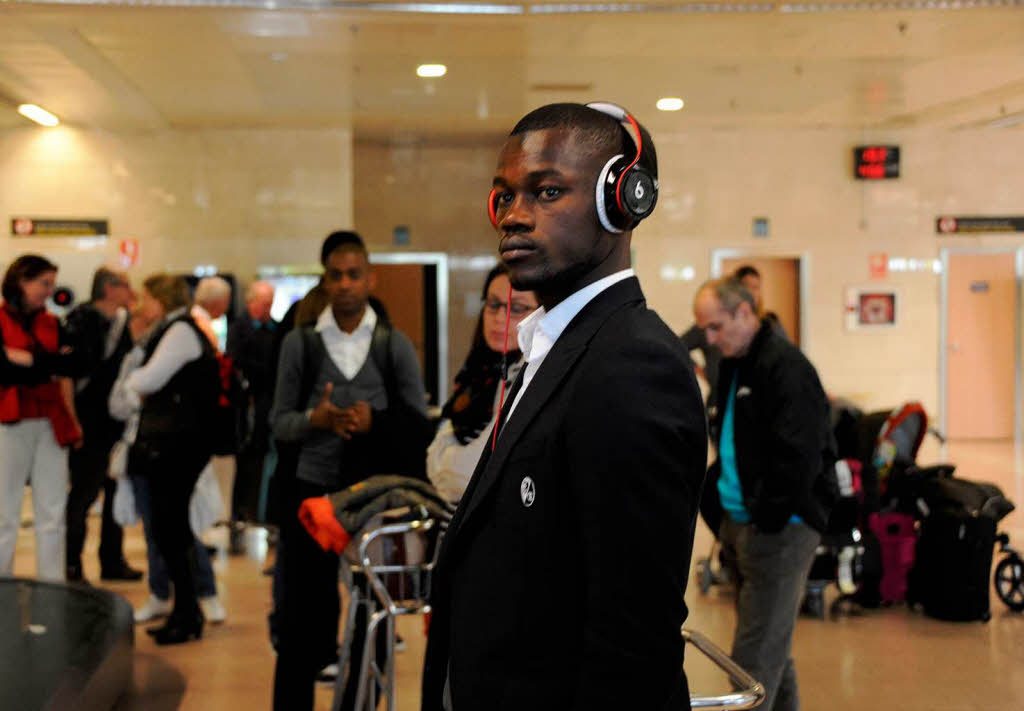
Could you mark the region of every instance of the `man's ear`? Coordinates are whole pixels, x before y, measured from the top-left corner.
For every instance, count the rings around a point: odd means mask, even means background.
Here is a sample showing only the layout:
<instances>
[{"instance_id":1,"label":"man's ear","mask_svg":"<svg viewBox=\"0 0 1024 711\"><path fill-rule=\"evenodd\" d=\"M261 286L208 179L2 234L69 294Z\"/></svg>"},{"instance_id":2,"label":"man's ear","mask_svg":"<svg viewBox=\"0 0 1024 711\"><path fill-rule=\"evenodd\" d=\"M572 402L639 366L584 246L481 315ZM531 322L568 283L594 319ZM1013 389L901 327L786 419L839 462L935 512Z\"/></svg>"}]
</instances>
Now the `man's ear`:
<instances>
[{"instance_id":1,"label":"man's ear","mask_svg":"<svg viewBox=\"0 0 1024 711\"><path fill-rule=\"evenodd\" d=\"M368 274L368 283L370 292L375 292L377 285L377 278L376 271L371 267Z\"/></svg>"}]
</instances>

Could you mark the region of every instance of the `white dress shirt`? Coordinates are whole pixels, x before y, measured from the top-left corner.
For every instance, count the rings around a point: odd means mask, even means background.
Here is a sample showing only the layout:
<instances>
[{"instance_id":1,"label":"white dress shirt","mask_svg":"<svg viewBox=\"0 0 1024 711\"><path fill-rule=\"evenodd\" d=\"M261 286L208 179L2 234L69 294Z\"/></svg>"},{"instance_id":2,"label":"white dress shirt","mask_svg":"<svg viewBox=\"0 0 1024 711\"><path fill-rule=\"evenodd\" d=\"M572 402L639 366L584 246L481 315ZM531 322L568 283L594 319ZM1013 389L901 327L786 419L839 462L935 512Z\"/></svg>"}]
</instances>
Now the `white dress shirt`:
<instances>
[{"instance_id":1,"label":"white dress shirt","mask_svg":"<svg viewBox=\"0 0 1024 711\"><path fill-rule=\"evenodd\" d=\"M623 280L634 276L634 271L629 268L598 280L579 290L561 302L549 314L543 306L539 308L518 325L518 341L519 347L527 364L525 369L523 383L509 412L509 420L547 355L551 350L564 330L586 305L606 289Z\"/></svg>"},{"instance_id":2,"label":"white dress shirt","mask_svg":"<svg viewBox=\"0 0 1024 711\"><path fill-rule=\"evenodd\" d=\"M326 307L317 320L315 329L322 337L327 353L346 379L351 380L359 373L368 357L372 341L372 335L377 323L377 316L372 307L367 304L362 320L351 334L344 332L337 324L330 306Z\"/></svg>"}]
</instances>

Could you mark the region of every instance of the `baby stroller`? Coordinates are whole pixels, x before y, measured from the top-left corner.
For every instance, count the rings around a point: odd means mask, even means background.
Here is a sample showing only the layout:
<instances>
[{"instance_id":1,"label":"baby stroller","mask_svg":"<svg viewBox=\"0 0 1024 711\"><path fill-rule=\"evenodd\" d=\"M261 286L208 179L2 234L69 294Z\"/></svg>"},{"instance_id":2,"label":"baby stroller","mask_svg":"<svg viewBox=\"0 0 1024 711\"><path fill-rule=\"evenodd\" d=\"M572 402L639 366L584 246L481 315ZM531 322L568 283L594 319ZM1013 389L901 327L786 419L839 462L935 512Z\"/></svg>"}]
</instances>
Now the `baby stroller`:
<instances>
[{"instance_id":1,"label":"baby stroller","mask_svg":"<svg viewBox=\"0 0 1024 711\"><path fill-rule=\"evenodd\" d=\"M900 518L881 512L882 502L890 499L910 470L916 470L916 458L926 435L939 433L929 428L927 415L921 403L909 402L891 411L881 411L865 414L850 403L837 399L832 402L832 422L839 458L836 470L841 496L834 507L810 572L803 609L803 613L821 618L825 616L824 594L829 585L836 584L840 594L830 607L832 616L902 599L913 554L913 519ZM952 471L948 465L927 468L929 472Z\"/></svg>"}]
</instances>

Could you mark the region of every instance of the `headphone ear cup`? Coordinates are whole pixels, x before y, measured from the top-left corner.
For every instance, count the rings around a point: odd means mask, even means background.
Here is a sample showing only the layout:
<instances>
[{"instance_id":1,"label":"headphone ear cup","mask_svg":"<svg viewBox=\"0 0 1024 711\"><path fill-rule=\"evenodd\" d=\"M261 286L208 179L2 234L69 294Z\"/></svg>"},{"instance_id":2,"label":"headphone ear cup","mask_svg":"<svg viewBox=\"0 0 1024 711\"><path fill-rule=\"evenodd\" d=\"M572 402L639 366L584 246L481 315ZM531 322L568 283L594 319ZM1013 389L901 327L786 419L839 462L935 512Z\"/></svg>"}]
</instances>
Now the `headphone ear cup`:
<instances>
[{"instance_id":1,"label":"headphone ear cup","mask_svg":"<svg viewBox=\"0 0 1024 711\"><path fill-rule=\"evenodd\" d=\"M618 189L624 211L631 221L638 222L650 215L653 211L657 200L658 188L657 182L645 169L636 166L621 179L621 185Z\"/></svg>"},{"instance_id":2,"label":"headphone ear cup","mask_svg":"<svg viewBox=\"0 0 1024 711\"><path fill-rule=\"evenodd\" d=\"M610 233L617 234L623 232L628 221L618 208L617 202L616 191L621 172L629 165L622 154L609 160L600 173L596 184L595 197L597 216L603 228Z\"/></svg>"},{"instance_id":3,"label":"headphone ear cup","mask_svg":"<svg viewBox=\"0 0 1024 711\"><path fill-rule=\"evenodd\" d=\"M492 226L496 229L498 228L497 209L496 203L497 191L492 189L488 198L488 215Z\"/></svg>"}]
</instances>

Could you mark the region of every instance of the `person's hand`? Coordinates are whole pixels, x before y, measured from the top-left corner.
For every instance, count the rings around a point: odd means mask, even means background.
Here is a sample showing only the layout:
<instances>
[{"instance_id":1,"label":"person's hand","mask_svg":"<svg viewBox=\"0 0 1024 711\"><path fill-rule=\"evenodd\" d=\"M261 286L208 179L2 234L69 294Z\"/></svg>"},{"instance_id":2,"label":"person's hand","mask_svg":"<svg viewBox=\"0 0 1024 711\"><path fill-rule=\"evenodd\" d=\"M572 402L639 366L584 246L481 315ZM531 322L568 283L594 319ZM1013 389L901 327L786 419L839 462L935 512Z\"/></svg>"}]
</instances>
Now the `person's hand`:
<instances>
[{"instance_id":1,"label":"person's hand","mask_svg":"<svg viewBox=\"0 0 1024 711\"><path fill-rule=\"evenodd\" d=\"M4 349L7 360L13 364L24 367L32 367L34 360L32 353L27 350L4 346Z\"/></svg>"},{"instance_id":2,"label":"person's hand","mask_svg":"<svg viewBox=\"0 0 1024 711\"><path fill-rule=\"evenodd\" d=\"M75 430L75 435L71 445L72 449L79 450L84 446L84 433L81 425L78 419L76 417L73 421L73 425Z\"/></svg>"},{"instance_id":3,"label":"person's hand","mask_svg":"<svg viewBox=\"0 0 1024 711\"><path fill-rule=\"evenodd\" d=\"M148 330L151 324L144 319L138 316L134 316L128 321L128 326L132 341L137 342Z\"/></svg>"},{"instance_id":4,"label":"person's hand","mask_svg":"<svg viewBox=\"0 0 1024 711\"><path fill-rule=\"evenodd\" d=\"M341 420L344 432L343 436L348 440L354 434L365 434L370 431L372 424L372 411L368 403L364 401L359 401L342 411Z\"/></svg>"},{"instance_id":5,"label":"person's hand","mask_svg":"<svg viewBox=\"0 0 1024 711\"><path fill-rule=\"evenodd\" d=\"M343 430L341 422L341 416L343 411L332 403L331 398L333 391L333 383L328 382L324 389L321 399L310 415L310 420L313 427L317 429L328 430L334 430L339 434L343 434Z\"/></svg>"}]
</instances>

